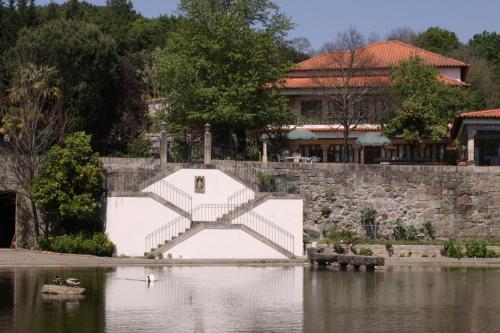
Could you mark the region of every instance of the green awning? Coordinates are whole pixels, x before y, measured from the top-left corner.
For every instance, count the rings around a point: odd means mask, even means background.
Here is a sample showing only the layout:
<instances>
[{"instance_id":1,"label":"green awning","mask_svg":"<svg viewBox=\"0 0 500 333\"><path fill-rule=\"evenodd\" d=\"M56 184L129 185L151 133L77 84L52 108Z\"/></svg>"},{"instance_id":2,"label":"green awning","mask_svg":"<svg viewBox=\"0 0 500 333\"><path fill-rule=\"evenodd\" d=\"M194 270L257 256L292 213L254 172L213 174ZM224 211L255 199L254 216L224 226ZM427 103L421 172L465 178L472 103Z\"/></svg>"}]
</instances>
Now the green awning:
<instances>
[{"instance_id":1,"label":"green awning","mask_svg":"<svg viewBox=\"0 0 500 333\"><path fill-rule=\"evenodd\" d=\"M376 132L370 132L362 135L356 140L356 144L363 146L383 146L391 143L390 139Z\"/></svg>"},{"instance_id":2,"label":"green awning","mask_svg":"<svg viewBox=\"0 0 500 333\"><path fill-rule=\"evenodd\" d=\"M314 140L318 139L318 136L312 132L304 129L294 129L287 134L287 138L290 140Z\"/></svg>"}]
</instances>

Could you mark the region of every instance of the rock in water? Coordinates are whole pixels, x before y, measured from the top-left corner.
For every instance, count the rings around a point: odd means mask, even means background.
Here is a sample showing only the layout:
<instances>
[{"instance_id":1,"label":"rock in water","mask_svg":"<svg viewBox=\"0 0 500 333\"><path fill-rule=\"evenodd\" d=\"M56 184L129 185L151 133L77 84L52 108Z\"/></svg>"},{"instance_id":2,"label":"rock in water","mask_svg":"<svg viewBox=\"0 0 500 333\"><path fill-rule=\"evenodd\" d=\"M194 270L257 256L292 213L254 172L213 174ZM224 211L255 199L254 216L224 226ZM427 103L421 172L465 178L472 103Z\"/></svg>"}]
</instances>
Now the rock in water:
<instances>
[{"instance_id":1,"label":"rock in water","mask_svg":"<svg viewBox=\"0 0 500 333\"><path fill-rule=\"evenodd\" d=\"M41 293L46 294L70 295L80 295L84 293L85 293L86 289L84 288L75 287L71 287L56 285L44 285L41 290Z\"/></svg>"}]
</instances>

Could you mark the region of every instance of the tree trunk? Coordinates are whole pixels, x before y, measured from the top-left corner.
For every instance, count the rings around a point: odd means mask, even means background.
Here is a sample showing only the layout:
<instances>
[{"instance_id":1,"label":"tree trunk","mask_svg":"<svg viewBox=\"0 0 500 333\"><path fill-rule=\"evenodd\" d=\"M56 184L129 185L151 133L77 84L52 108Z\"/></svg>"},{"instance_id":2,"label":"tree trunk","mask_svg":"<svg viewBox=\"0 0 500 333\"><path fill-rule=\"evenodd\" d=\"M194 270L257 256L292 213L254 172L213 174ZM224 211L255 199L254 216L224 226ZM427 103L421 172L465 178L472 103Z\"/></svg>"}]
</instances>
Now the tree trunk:
<instances>
[{"instance_id":1,"label":"tree trunk","mask_svg":"<svg viewBox=\"0 0 500 333\"><path fill-rule=\"evenodd\" d=\"M343 164L344 163L348 163L348 142L349 132L345 129L348 128L344 126L343 139L342 159Z\"/></svg>"},{"instance_id":2,"label":"tree trunk","mask_svg":"<svg viewBox=\"0 0 500 333\"><path fill-rule=\"evenodd\" d=\"M36 205L33 199L33 198L30 197L29 200L30 200L33 217L34 222L35 236L38 238L40 235L40 231L38 215Z\"/></svg>"}]
</instances>

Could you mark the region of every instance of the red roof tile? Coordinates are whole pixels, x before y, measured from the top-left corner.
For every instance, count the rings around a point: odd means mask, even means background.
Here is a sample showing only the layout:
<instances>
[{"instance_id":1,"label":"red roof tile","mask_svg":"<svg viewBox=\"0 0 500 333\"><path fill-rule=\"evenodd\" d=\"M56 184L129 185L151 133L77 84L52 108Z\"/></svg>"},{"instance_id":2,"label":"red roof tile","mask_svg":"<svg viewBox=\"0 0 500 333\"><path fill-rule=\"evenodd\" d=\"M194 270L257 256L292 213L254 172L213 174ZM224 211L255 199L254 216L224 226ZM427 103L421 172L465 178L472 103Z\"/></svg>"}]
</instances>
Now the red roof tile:
<instances>
[{"instance_id":1,"label":"red roof tile","mask_svg":"<svg viewBox=\"0 0 500 333\"><path fill-rule=\"evenodd\" d=\"M439 67L469 67L464 62L453 59L398 41L382 41L371 44L361 49L360 52L364 52L370 60L371 68L388 68L399 65L400 62L415 56L419 57L427 64ZM330 52L311 58L296 65L295 71L309 70L340 69L339 60L339 54L348 54L344 52Z\"/></svg>"},{"instance_id":2,"label":"red roof tile","mask_svg":"<svg viewBox=\"0 0 500 333\"><path fill-rule=\"evenodd\" d=\"M493 110L488 110L469 112L463 113L457 116L457 117L462 118L500 118L500 109L491 109Z\"/></svg>"},{"instance_id":3,"label":"red roof tile","mask_svg":"<svg viewBox=\"0 0 500 333\"><path fill-rule=\"evenodd\" d=\"M277 85L278 88L293 89L320 89L340 87L344 86L343 77L289 77L280 81ZM353 77L349 83L351 87L371 87L391 84L389 75L374 75L372 76L359 76ZM467 86L464 82L450 78L440 74L438 78L439 80L448 85Z\"/></svg>"},{"instance_id":4,"label":"red roof tile","mask_svg":"<svg viewBox=\"0 0 500 333\"><path fill-rule=\"evenodd\" d=\"M461 124L463 119L500 119L500 109L494 109L490 110L486 110L462 113L454 117L453 125L450 131L450 138L455 139L458 134Z\"/></svg>"}]
</instances>

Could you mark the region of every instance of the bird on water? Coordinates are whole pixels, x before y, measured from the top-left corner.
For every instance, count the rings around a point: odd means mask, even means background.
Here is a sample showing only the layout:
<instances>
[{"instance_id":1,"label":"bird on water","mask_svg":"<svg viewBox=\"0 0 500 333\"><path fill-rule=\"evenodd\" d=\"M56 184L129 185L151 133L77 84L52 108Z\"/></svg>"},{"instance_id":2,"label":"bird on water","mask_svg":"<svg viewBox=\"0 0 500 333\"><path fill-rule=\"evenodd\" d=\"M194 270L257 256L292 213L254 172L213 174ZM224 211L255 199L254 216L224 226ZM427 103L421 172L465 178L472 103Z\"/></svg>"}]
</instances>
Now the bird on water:
<instances>
[{"instance_id":1,"label":"bird on water","mask_svg":"<svg viewBox=\"0 0 500 333\"><path fill-rule=\"evenodd\" d=\"M76 287L77 286L81 283L80 282L78 279L74 278L67 278L69 279L65 279L67 280L65 281L68 286Z\"/></svg>"}]
</instances>

